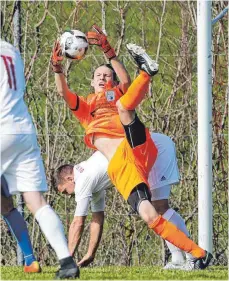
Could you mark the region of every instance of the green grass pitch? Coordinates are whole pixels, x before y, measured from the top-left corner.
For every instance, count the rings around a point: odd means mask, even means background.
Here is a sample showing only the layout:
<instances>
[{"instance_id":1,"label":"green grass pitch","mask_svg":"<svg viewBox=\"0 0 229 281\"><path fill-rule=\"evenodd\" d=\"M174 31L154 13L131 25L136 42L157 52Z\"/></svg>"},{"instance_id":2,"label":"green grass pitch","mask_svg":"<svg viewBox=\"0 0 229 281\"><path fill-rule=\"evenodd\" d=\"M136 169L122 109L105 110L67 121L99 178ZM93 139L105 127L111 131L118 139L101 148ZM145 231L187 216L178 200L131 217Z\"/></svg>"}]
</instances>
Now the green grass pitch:
<instances>
[{"instance_id":1,"label":"green grass pitch","mask_svg":"<svg viewBox=\"0 0 229 281\"><path fill-rule=\"evenodd\" d=\"M93 267L85 268L81 269L81 274L80 279L83 280L228 280L228 272L227 267L219 267L213 266L203 271L194 271L190 272L178 271L166 271L159 267L150 266L144 267L139 267L105 266L103 267ZM42 273L34 274L25 274L22 267L16 266L1 266L1 280L53 280L55 275L56 267L48 267L46 266L42 268Z\"/></svg>"}]
</instances>

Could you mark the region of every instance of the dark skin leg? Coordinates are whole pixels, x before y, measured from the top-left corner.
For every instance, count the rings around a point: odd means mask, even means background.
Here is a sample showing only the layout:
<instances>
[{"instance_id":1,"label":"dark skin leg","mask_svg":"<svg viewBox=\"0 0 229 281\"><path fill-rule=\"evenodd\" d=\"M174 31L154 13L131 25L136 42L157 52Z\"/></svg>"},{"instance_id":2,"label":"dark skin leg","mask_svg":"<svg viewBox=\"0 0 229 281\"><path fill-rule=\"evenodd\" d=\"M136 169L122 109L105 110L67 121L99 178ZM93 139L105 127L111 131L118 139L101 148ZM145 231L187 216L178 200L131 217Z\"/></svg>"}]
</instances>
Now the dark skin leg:
<instances>
[{"instance_id":1,"label":"dark skin leg","mask_svg":"<svg viewBox=\"0 0 229 281\"><path fill-rule=\"evenodd\" d=\"M170 208L169 205L168 199L161 199L163 200L159 200L153 201L151 202L154 207L159 214L162 215Z\"/></svg>"}]
</instances>

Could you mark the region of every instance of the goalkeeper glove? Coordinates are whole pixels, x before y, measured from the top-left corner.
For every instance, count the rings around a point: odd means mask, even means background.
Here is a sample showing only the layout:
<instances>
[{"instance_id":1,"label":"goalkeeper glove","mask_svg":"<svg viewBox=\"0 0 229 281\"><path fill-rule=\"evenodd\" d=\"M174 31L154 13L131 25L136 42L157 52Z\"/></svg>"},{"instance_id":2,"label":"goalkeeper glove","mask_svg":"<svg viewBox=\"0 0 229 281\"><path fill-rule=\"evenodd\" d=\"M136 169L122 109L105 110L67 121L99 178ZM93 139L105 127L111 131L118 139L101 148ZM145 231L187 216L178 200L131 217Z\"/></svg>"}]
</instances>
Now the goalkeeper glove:
<instances>
[{"instance_id":1,"label":"goalkeeper glove","mask_svg":"<svg viewBox=\"0 0 229 281\"><path fill-rule=\"evenodd\" d=\"M53 72L58 73L63 73L63 71L62 66L60 62L63 60L63 56L61 56L61 51L60 44L57 40L54 45L53 51L52 52L51 63Z\"/></svg>"},{"instance_id":2,"label":"goalkeeper glove","mask_svg":"<svg viewBox=\"0 0 229 281\"><path fill-rule=\"evenodd\" d=\"M87 35L87 39L90 45L96 45L100 47L108 59L110 60L116 57L116 55L115 51L111 46L107 39L107 37L99 27L95 24L92 27L93 30L96 30L94 31L90 31L85 35Z\"/></svg>"}]
</instances>

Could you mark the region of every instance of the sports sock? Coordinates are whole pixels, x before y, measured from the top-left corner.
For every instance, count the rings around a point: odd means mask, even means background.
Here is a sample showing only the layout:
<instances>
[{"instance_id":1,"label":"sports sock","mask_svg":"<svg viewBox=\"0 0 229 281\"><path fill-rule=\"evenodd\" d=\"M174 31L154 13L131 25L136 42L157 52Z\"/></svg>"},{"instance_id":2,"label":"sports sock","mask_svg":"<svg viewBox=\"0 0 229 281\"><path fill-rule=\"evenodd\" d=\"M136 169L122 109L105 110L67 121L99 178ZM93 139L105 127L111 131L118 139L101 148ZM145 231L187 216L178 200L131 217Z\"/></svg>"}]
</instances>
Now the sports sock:
<instances>
[{"instance_id":1,"label":"sports sock","mask_svg":"<svg viewBox=\"0 0 229 281\"><path fill-rule=\"evenodd\" d=\"M140 71L140 73L136 79L134 80L130 86L127 91L119 100L123 106L126 110L134 110L141 102L144 98L148 90L150 80L150 76L145 72L144 71Z\"/></svg>"},{"instance_id":2,"label":"sports sock","mask_svg":"<svg viewBox=\"0 0 229 281\"><path fill-rule=\"evenodd\" d=\"M65 237L64 230L63 226L59 218L50 205L46 205L42 207L36 212L35 217L50 244L56 253L59 260L70 256L70 251L69 253L67 242Z\"/></svg>"},{"instance_id":3,"label":"sports sock","mask_svg":"<svg viewBox=\"0 0 229 281\"><path fill-rule=\"evenodd\" d=\"M163 215L163 217L167 220L171 222L175 225L183 232L189 237L190 236L187 228L185 224L184 220L180 215L180 214L176 212L176 211L171 208L170 209L166 211ZM180 255L180 253L174 252L174 255L169 247L174 248L178 249L176 250L181 252L181 250L169 242L166 241L166 243L168 246L172 254L172 261L176 259L180 260L179 259L178 255ZM182 254L185 254L187 260L193 257L190 253L185 252ZM169 245L170 243L170 246ZM175 249L174 250L175 252Z\"/></svg>"},{"instance_id":4,"label":"sports sock","mask_svg":"<svg viewBox=\"0 0 229 281\"><path fill-rule=\"evenodd\" d=\"M17 209L13 208L7 215L3 217L10 229L20 247L22 252L24 256L25 263L27 266L32 265L30 264L37 259L34 256L32 247L28 231L25 220L24 219Z\"/></svg>"},{"instance_id":5,"label":"sports sock","mask_svg":"<svg viewBox=\"0 0 229 281\"><path fill-rule=\"evenodd\" d=\"M173 224L170 222L166 220L161 216L157 216L159 217L153 222L148 224L149 228L154 230L154 232L162 237L163 239L168 241L182 250L186 252L191 253L194 257L198 258L206 256L205 255L205 251L190 239L180 230Z\"/></svg>"},{"instance_id":6,"label":"sports sock","mask_svg":"<svg viewBox=\"0 0 229 281\"><path fill-rule=\"evenodd\" d=\"M183 232L189 237L189 233L187 229L183 219L182 218L174 209L170 208L163 214L163 218L172 223L179 229ZM167 241L165 241L171 253L172 257L172 262L176 264L179 264L184 263L184 258L183 251Z\"/></svg>"}]
</instances>

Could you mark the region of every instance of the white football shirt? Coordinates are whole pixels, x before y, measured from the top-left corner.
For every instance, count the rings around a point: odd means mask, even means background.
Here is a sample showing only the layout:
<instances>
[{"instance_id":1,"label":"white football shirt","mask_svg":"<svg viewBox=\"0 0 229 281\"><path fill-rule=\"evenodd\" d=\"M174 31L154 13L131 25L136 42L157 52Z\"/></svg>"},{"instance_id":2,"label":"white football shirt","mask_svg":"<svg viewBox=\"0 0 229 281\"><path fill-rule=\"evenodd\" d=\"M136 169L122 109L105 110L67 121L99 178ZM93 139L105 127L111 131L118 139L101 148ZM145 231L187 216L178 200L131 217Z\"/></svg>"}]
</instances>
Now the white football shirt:
<instances>
[{"instance_id":1,"label":"white football shirt","mask_svg":"<svg viewBox=\"0 0 229 281\"><path fill-rule=\"evenodd\" d=\"M86 161L84 161L75 166L74 167L75 194L75 200L77 203L75 214L75 216L87 216L89 207L91 201L91 208L92 212L104 211L105 203L105 189L106 189L112 186L112 184L107 174L108 161L103 154L97 151Z\"/></svg>"},{"instance_id":2,"label":"white football shirt","mask_svg":"<svg viewBox=\"0 0 229 281\"><path fill-rule=\"evenodd\" d=\"M7 42L0 39L0 105L0 126L1 134L31 134L35 133L35 129L33 123L27 107L24 101L25 82L24 73L24 68L22 60L20 54L17 49Z\"/></svg>"}]
</instances>

